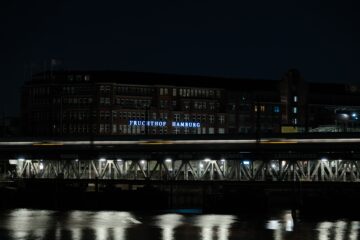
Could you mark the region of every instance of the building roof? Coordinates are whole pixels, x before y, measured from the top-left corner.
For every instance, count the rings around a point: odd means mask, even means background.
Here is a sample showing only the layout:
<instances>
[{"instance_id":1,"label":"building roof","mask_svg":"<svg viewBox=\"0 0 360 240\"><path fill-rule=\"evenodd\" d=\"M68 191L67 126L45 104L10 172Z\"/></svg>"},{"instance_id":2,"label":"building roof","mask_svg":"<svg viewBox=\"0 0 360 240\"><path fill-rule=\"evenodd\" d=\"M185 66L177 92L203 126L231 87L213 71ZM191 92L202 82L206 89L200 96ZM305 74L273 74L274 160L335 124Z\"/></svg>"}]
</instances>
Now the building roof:
<instances>
[{"instance_id":1,"label":"building roof","mask_svg":"<svg viewBox=\"0 0 360 240\"><path fill-rule=\"evenodd\" d=\"M77 76L82 76L89 75L89 82L113 82L126 84L143 85L160 85L192 87L198 87L221 88L230 90L243 91L255 90L260 91L273 91L278 89L279 80L251 79L247 79L224 77L214 77L190 75L168 74L159 73L139 72L113 71L58 71L50 73L50 72L41 73L34 75L32 80L26 83L43 83L48 82L59 83L68 82L68 76L74 76L75 80ZM80 81L73 80L74 84L75 83ZM49 76L53 76L52 80Z\"/></svg>"}]
</instances>

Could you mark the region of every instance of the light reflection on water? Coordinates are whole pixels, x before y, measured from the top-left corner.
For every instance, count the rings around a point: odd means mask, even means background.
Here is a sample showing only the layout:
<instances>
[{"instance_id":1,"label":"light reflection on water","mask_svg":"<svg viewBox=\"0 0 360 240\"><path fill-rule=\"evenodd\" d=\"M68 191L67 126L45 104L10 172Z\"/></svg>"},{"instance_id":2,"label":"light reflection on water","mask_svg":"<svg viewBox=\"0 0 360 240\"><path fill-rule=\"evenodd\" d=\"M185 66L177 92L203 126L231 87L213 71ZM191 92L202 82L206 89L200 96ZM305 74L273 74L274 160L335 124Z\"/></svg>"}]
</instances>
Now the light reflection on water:
<instances>
[{"instance_id":1,"label":"light reflection on water","mask_svg":"<svg viewBox=\"0 0 360 240\"><path fill-rule=\"evenodd\" d=\"M250 239L263 239L286 240L298 239L321 240L354 240L359 239L360 222L343 219L332 221L294 221L289 211L269 217L268 219L230 215L208 214L171 214L149 215L135 214L128 212L106 211L77 211L61 212L42 210L17 209L0 213L0 240L7 240L103 240L148 239L171 240L188 240L192 239L209 240Z\"/></svg>"}]
</instances>

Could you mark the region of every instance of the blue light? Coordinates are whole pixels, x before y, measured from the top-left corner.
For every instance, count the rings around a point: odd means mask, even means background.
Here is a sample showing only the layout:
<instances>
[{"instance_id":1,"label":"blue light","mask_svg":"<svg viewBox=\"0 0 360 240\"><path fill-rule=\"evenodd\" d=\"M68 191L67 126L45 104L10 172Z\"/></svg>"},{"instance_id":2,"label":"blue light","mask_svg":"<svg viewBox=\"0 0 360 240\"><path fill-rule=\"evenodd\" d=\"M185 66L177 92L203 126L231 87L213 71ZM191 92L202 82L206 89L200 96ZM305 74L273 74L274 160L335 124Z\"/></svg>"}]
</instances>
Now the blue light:
<instances>
[{"instance_id":1,"label":"blue light","mask_svg":"<svg viewBox=\"0 0 360 240\"><path fill-rule=\"evenodd\" d=\"M244 160L243 163L245 165L249 165L250 163L250 161L248 160Z\"/></svg>"},{"instance_id":2,"label":"blue light","mask_svg":"<svg viewBox=\"0 0 360 240\"><path fill-rule=\"evenodd\" d=\"M275 113L279 113L280 111L280 107L278 106L274 106L274 111Z\"/></svg>"}]
</instances>

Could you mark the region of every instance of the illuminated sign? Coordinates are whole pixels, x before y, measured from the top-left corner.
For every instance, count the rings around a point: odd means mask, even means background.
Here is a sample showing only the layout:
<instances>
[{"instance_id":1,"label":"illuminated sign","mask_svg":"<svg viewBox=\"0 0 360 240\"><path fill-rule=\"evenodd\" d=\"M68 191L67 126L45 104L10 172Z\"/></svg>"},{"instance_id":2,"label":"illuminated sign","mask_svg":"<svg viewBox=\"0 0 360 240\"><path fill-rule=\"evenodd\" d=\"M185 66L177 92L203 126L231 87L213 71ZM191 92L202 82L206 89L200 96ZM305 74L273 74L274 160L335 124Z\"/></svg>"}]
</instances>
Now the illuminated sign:
<instances>
[{"instance_id":1,"label":"illuminated sign","mask_svg":"<svg viewBox=\"0 0 360 240\"><path fill-rule=\"evenodd\" d=\"M159 127L163 127L167 126L167 122L165 121L153 121L135 120L130 120L129 123L130 126L146 126ZM182 122L175 121L171 122L171 124L172 127L181 127L196 128L200 128L201 126L200 122Z\"/></svg>"}]
</instances>

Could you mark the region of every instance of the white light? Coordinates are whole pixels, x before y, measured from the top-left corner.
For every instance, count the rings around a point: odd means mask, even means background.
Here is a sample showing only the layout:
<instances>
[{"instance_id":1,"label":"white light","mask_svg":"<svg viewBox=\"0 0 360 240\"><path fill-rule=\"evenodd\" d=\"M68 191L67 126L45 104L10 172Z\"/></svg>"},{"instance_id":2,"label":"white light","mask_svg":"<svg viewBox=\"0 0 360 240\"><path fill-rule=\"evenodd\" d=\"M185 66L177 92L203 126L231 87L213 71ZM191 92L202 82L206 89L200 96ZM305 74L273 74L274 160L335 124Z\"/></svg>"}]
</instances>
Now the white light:
<instances>
[{"instance_id":1,"label":"white light","mask_svg":"<svg viewBox=\"0 0 360 240\"><path fill-rule=\"evenodd\" d=\"M18 158L19 161L25 161L25 159L23 158Z\"/></svg>"},{"instance_id":2,"label":"white light","mask_svg":"<svg viewBox=\"0 0 360 240\"><path fill-rule=\"evenodd\" d=\"M107 160L104 158L100 158L99 161L101 162L105 162Z\"/></svg>"},{"instance_id":3,"label":"white light","mask_svg":"<svg viewBox=\"0 0 360 240\"><path fill-rule=\"evenodd\" d=\"M200 168L203 168L203 164L201 162L199 165Z\"/></svg>"},{"instance_id":4,"label":"white light","mask_svg":"<svg viewBox=\"0 0 360 240\"><path fill-rule=\"evenodd\" d=\"M225 162L225 159L221 159L221 162Z\"/></svg>"},{"instance_id":5,"label":"white light","mask_svg":"<svg viewBox=\"0 0 360 240\"><path fill-rule=\"evenodd\" d=\"M43 163L40 163L39 165L39 169L42 170L44 169L44 167Z\"/></svg>"},{"instance_id":6,"label":"white light","mask_svg":"<svg viewBox=\"0 0 360 240\"><path fill-rule=\"evenodd\" d=\"M76 162L80 161L78 160L80 159L75 159Z\"/></svg>"},{"instance_id":7,"label":"white light","mask_svg":"<svg viewBox=\"0 0 360 240\"><path fill-rule=\"evenodd\" d=\"M12 165L17 165L18 161L19 160L13 159L9 159L9 164Z\"/></svg>"},{"instance_id":8,"label":"white light","mask_svg":"<svg viewBox=\"0 0 360 240\"><path fill-rule=\"evenodd\" d=\"M243 164L245 165L249 165L250 163L250 161L246 160L242 162L244 163Z\"/></svg>"},{"instance_id":9,"label":"white light","mask_svg":"<svg viewBox=\"0 0 360 240\"><path fill-rule=\"evenodd\" d=\"M322 157L321 161L325 162L329 160L327 158L323 158Z\"/></svg>"},{"instance_id":10,"label":"white light","mask_svg":"<svg viewBox=\"0 0 360 240\"><path fill-rule=\"evenodd\" d=\"M356 117L358 115L356 113L352 113L352 117Z\"/></svg>"},{"instance_id":11,"label":"white light","mask_svg":"<svg viewBox=\"0 0 360 240\"><path fill-rule=\"evenodd\" d=\"M140 162L141 164L145 164L145 160L141 160Z\"/></svg>"},{"instance_id":12,"label":"white light","mask_svg":"<svg viewBox=\"0 0 360 240\"><path fill-rule=\"evenodd\" d=\"M210 158L205 158L204 160L205 162L209 162L210 160Z\"/></svg>"},{"instance_id":13,"label":"white light","mask_svg":"<svg viewBox=\"0 0 360 240\"><path fill-rule=\"evenodd\" d=\"M121 159L117 159L118 162L121 162L123 160Z\"/></svg>"},{"instance_id":14,"label":"white light","mask_svg":"<svg viewBox=\"0 0 360 240\"><path fill-rule=\"evenodd\" d=\"M165 158L165 162L169 162L167 163L172 162L172 159L171 158L167 158L166 160Z\"/></svg>"},{"instance_id":15,"label":"white light","mask_svg":"<svg viewBox=\"0 0 360 240\"><path fill-rule=\"evenodd\" d=\"M271 165L273 169L274 168L277 166L274 164Z\"/></svg>"}]
</instances>

